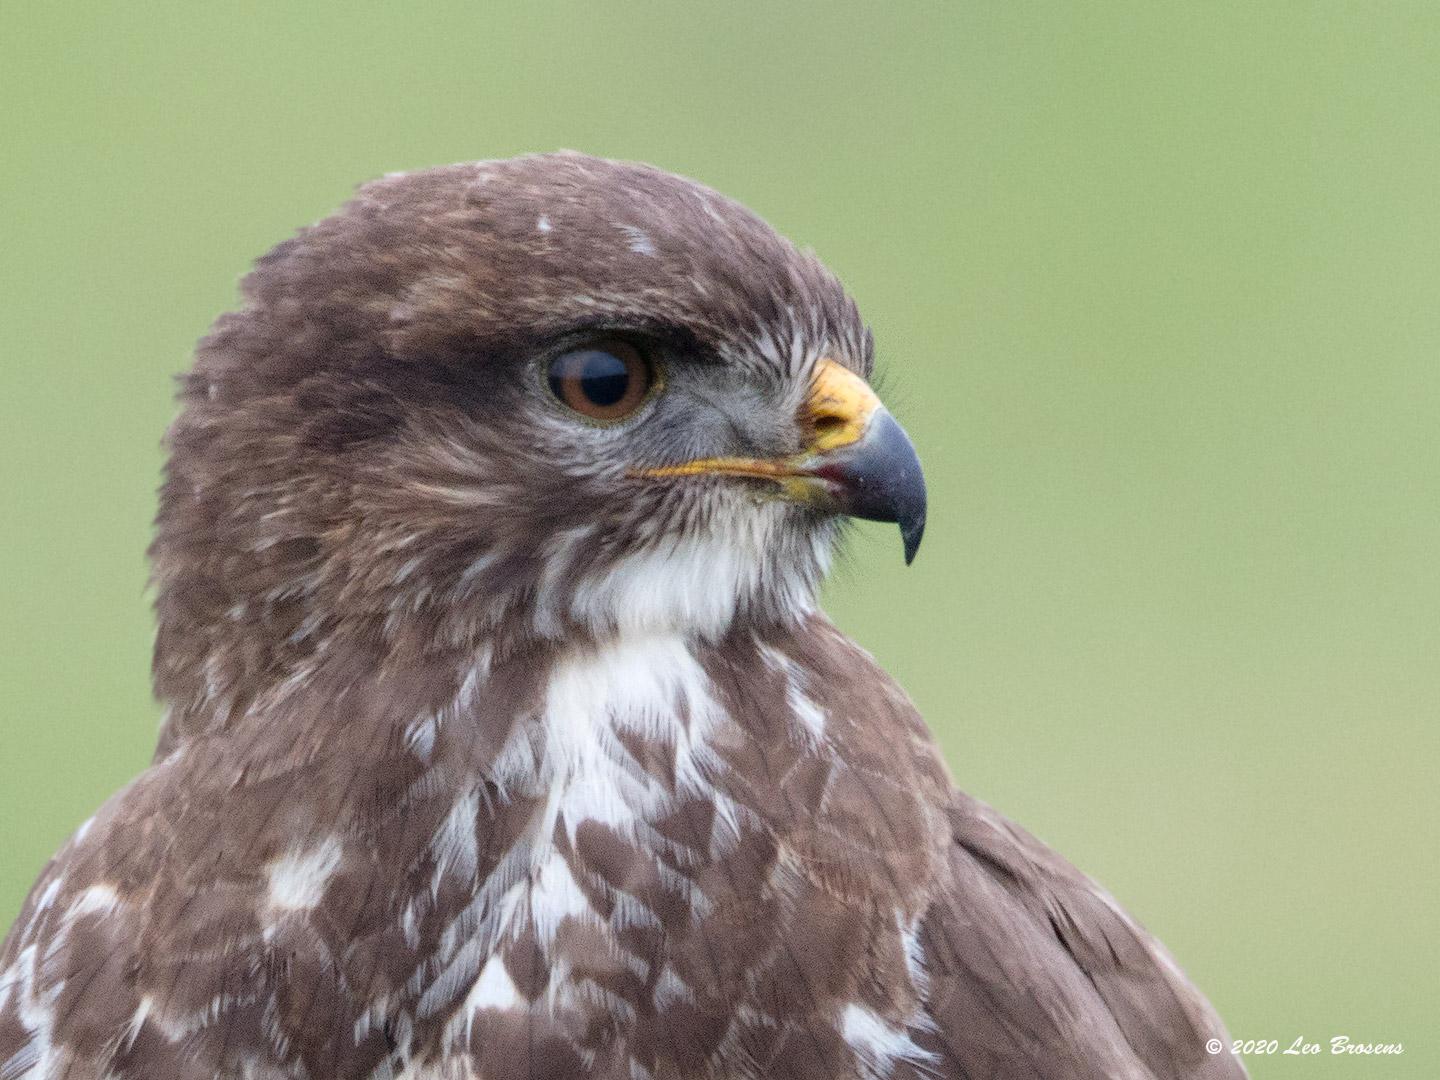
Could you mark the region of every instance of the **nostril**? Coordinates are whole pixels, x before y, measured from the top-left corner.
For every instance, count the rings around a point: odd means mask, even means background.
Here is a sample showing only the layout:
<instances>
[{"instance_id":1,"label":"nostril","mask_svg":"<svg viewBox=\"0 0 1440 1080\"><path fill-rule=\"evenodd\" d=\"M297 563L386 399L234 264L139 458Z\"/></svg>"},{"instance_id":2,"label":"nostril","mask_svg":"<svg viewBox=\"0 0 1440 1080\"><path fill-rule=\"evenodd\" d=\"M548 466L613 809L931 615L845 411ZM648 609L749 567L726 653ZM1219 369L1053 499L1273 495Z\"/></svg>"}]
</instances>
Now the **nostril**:
<instances>
[{"instance_id":1,"label":"nostril","mask_svg":"<svg viewBox=\"0 0 1440 1080\"><path fill-rule=\"evenodd\" d=\"M814 431L818 435L823 435L835 432L844 427L846 423L845 418L832 414L818 417L813 422Z\"/></svg>"}]
</instances>

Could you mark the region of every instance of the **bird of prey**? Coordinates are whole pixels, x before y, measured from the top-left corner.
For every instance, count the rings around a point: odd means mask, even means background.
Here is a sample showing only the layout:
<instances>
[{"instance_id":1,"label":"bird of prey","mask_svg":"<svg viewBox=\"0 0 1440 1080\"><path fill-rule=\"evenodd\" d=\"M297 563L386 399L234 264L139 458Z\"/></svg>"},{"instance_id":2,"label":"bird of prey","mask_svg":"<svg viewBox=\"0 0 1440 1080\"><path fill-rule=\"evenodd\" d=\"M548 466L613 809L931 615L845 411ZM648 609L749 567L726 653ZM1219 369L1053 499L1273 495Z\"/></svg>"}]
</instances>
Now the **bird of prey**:
<instances>
[{"instance_id":1,"label":"bird of prey","mask_svg":"<svg viewBox=\"0 0 1440 1080\"><path fill-rule=\"evenodd\" d=\"M928 731L903 692L816 608L816 593L846 515L898 522L909 559L925 525L925 488L913 445L870 388L873 337L836 278L743 207L698 184L649 167L560 153L387 176L261 259L244 284L242 308L215 323L183 382L152 552L158 626L152 676L167 712L152 766L87 821L42 872L0 954L0 1078L372 1078L520 1080L862 1080L1240 1077L1220 1021L1163 950L1105 892L1025 832L954 787Z\"/></svg>"}]
</instances>

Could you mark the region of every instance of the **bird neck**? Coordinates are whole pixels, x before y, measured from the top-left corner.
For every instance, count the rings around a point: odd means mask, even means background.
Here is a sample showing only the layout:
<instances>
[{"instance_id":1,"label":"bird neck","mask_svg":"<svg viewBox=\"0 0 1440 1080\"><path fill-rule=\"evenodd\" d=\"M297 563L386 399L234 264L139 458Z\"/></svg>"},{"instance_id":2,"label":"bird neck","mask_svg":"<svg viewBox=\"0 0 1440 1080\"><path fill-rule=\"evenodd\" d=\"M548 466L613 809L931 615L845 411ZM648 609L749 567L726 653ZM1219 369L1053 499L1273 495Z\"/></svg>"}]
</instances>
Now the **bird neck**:
<instances>
[{"instance_id":1,"label":"bird neck","mask_svg":"<svg viewBox=\"0 0 1440 1080\"><path fill-rule=\"evenodd\" d=\"M560 694L571 676L605 699L627 685L649 687L656 699L639 711L697 710L695 689L713 668L722 673L741 651L760 649L773 666L781 650L831 625L811 606L780 613L738 613L728 623L672 626L659 619L607 630L567 621L557 634L537 632L537 621L517 616L492 625L424 617L344 619L322 625L291 614L285 624L299 627L286 634L276 633L274 619L233 609L230 618L202 625L176 617L175 605L163 605L153 667L156 694L167 708L156 759L193 737L261 727L284 731L324 720L319 713L327 702L364 713L368 722L400 732L419 717L455 715L464 712L541 711L547 678L557 677ZM568 753L560 722L549 741L559 755Z\"/></svg>"}]
</instances>

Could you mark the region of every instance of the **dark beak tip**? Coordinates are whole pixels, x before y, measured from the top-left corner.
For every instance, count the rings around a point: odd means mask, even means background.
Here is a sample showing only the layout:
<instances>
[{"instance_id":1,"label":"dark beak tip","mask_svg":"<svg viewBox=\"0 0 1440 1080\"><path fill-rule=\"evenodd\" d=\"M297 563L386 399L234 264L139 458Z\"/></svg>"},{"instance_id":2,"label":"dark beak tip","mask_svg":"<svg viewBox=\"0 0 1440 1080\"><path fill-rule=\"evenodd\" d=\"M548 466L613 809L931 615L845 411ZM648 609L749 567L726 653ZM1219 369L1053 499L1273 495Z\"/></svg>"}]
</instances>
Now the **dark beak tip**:
<instances>
[{"instance_id":1,"label":"dark beak tip","mask_svg":"<svg viewBox=\"0 0 1440 1080\"><path fill-rule=\"evenodd\" d=\"M904 550L904 559L907 567L912 564L919 549L923 536L925 524L923 510L919 519L900 523L900 528Z\"/></svg>"},{"instance_id":2,"label":"dark beak tip","mask_svg":"<svg viewBox=\"0 0 1440 1080\"><path fill-rule=\"evenodd\" d=\"M883 447L882 456L888 464L886 490L892 520L898 524L902 539L906 567L912 564L919 549L926 526L928 495L922 467L912 442L899 423L887 412L877 419L877 440Z\"/></svg>"},{"instance_id":3,"label":"dark beak tip","mask_svg":"<svg viewBox=\"0 0 1440 1080\"><path fill-rule=\"evenodd\" d=\"M912 563L919 548L926 524L927 494L922 468L913 444L898 422L887 411L881 411L874 419L864 438L852 447L838 453L829 470L830 477L841 483L846 491L841 503L841 511L860 518L898 524L902 538L906 566Z\"/></svg>"},{"instance_id":4,"label":"dark beak tip","mask_svg":"<svg viewBox=\"0 0 1440 1080\"><path fill-rule=\"evenodd\" d=\"M921 544L925 530L927 513L926 496L923 477L919 475L917 462L917 479L909 490L911 494L909 498L902 500L897 508L896 518L902 538L905 562L907 566L912 564Z\"/></svg>"}]
</instances>

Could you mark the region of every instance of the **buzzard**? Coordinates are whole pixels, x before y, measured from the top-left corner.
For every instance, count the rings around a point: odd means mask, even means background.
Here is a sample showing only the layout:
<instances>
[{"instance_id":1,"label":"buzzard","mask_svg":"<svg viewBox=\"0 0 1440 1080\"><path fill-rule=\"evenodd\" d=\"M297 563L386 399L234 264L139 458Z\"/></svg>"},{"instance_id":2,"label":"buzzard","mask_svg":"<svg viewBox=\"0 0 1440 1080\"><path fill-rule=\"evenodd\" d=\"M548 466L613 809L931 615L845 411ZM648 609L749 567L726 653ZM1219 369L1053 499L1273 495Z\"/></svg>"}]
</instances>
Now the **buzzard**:
<instances>
[{"instance_id":1,"label":"buzzard","mask_svg":"<svg viewBox=\"0 0 1440 1080\"><path fill-rule=\"evenodd\" d=\"M816 608L816 591L846 515L898 522L909 559L925 525L925 488L912 444L869 387L873 338L835 277L737 203L655 168L563 153L388 176L260 260L244 284L244 306L216 322L183 382L152 552L158 626L152 674L167 711L153 765L84 824L41 874L0 954L0 1078L339 1078L918 1080L922 1078L1218 1078L1244 1075L1234 1058L1206 1050L1224 1028L1165 952L1098 887L1025 832L953 786L927 729L902 691Z\"/></svg>"}]
</instances>

